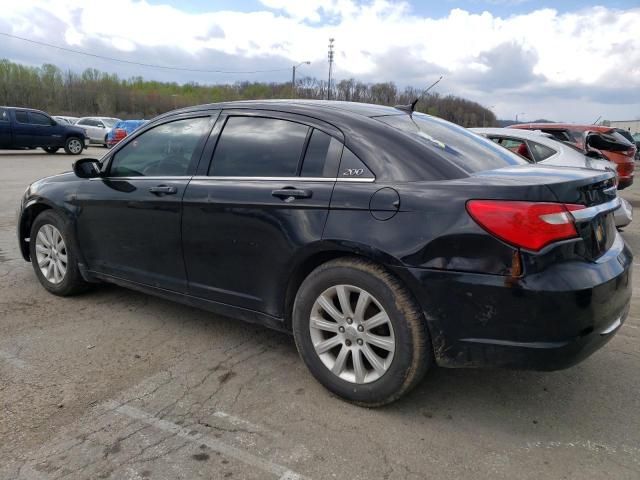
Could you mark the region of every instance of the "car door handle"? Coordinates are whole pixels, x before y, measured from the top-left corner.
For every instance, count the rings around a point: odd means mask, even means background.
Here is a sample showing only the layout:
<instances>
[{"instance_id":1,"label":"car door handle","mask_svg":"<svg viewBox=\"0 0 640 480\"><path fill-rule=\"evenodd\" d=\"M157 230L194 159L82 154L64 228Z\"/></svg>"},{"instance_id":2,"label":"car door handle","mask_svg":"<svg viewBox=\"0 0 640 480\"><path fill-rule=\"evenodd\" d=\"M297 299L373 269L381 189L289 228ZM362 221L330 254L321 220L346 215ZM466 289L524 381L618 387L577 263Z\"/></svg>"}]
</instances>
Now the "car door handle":
<instances>
[{"instance_id":1,"label":"car door handle","mask_svg":"<svg viewBox=\"0 0 640 480\"><path fill-rule=\"evenodd\" d=\"M173 186L161 185L160 185L149 188L149 192L157 195L170 194L176 194L177 192L177 188Z\"/></svg>"},{"instance_id":2,"label":"car door handle","mask_svg":"<svg viewBox=\"0 0 640 480\"><path fill-rule=\"evenodd\" d=\"M292 201L293 199L297 199L312 198L312 190L289 188L283 188L283 189L272 190L272 196L280 198L287 201Z\"/></svg>"}]
</instances>

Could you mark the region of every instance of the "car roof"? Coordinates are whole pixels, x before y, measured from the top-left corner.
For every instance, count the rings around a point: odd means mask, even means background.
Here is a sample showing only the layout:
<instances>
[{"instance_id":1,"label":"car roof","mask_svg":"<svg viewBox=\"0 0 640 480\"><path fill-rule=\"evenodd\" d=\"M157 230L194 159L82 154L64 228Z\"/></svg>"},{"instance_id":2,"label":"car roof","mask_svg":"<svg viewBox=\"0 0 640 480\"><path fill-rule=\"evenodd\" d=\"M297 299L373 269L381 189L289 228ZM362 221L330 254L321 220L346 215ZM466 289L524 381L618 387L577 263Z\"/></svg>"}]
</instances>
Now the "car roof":
<instances>
[{"instance_id":1,"label":"car roof","mask_svg":"<svg viewBox=\"0 0 640 480\"><path fill-rule=\"evenodd\" d=\"M379 181L408 181L424 179L429 171L429 178L456 178L464 175L459 168L443 158L436 148L431 149L401 130L379 121L375 117L392 116L409 116L407 112L393 107L351 102L316 100L291 100L259 100L226 102L194 106L168 112L150 121L145 128L151 128L158 123L174 117L214 110L261 110L302 116L326 124L342 134L338 136L346 147L365 163L375 174ZM424 161L428 157L432 161Z\"/></svg>"}]
</instances>

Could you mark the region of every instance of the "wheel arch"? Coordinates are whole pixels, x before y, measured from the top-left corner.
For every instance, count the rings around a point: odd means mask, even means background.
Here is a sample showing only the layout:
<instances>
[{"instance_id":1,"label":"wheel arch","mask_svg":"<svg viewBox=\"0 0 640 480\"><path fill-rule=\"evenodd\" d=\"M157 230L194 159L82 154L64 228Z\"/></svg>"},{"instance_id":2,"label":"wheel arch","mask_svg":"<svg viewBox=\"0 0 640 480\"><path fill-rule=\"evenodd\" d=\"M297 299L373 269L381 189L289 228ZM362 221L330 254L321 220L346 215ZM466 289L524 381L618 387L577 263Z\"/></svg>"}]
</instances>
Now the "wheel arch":
<instances>
[{"instance_id":1,"label":"wheel arch","mask_svg":"<svg viewBox=\"0 0 640 480\"><path fill-rule=\"evenodd\" d=\"M18 231L19 233L19 244L22 256L26 261L30 261L29 243L26 239L30 237L31 228L36 218L44 211L51 210L65 217L67 217L63 211L54 204L45 199L36 199L29 202L23 207L20 218Z\"/></svg>"},{"instance_id":2,"label":"wheel arch","mask_svg":"<svg viewBox=\"0 0 640 480\"><path fill-rule=\"evenodd\" d=\"M387 253L374 249L368 245L349 242L322 242L322 246L315 246L312 251L307 252L294 261L294 266L288 278L284 292L284 300L283 311L284 325L287 330L292 330L292 315L295 298L301 284L315 268L329 261L341 258L347 258L362 259L380 265L394 275L407 289L411 295L415 296L410 285L399 275L393 265L401 265L400 261Z\"/></svg>"}]
</instances>

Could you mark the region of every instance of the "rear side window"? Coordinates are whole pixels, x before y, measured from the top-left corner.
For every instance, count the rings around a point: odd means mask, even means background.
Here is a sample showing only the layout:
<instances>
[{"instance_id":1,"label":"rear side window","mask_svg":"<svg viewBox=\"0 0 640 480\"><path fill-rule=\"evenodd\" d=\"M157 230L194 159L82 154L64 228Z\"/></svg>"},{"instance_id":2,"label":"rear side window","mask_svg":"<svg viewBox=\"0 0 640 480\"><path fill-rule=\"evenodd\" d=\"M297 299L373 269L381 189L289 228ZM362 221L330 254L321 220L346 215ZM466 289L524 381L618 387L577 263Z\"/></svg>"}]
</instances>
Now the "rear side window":
<instances>
[{"instance_id":1,"label":"rear side window","mask_svg":"<svg viewBox=\"0 0 640 480\"><path fill-rule=\"evenodd\" d=\"M28 113L25 111L15 111L15 117L17 122L25 124L29 123Z\"/></svg>"},{"instance_id":2,"label":"rear side window","mask_svg":"<svg viewBox=\"0 0 640 480\"><path fill-rule=\"evenodd\" d=\"M342 147L341 142L319 130L314 129L310 138L305 155L301 172L301 176L306 177L326 177L335 178L337 173Z\"/></svg>"},{"instance_id":3,"label":"rear side window","mask_svg":"<svg viewBox=\"0 0 640 480\"><path fill-rule=\"evenodd\" d=\"M487 139L453 123L421 113L414 113L410 115L399 115L375 117L379 121L410 134L413 138L441 156L467 173L471 173L514 165L527 164L525 160ZM427 156L424 161L429 161Z\"/></svg>"},{"instance_id":4,"label":"rear side window","mask_svg":"<svg viewBox=\"0 0 640 480\"><path fill-rule=\"evenodd\" d=\"M541 161L546 159L550 157L556 153L556 151L548 147L538 143L534 142L530 142L535 154L537 161Z\"/></svg>"},{"instance_id":5,"label":"rear side window","mask_svg":"<svg viewBox=\"0 0 640 480\"><path fill-rule=\"evenodd\" d=\"M209 176L270 177L285 177L296 176L309 128L305 125L285 120L257 117L230 116L227 121L220 135L209 171Z\"/></svg>"},{"instance_id":6,"label":"rear side window","mask_svg":"<svg viewBox=\"0 0 640 480\"><path fill-rule=\"evenodd\" d=\"M29 112L29 117L30 121L29 123L37 125L43 125L50 126L51 124L51 120L46 115L36 112Z\"/></svg>"}]
</instances>

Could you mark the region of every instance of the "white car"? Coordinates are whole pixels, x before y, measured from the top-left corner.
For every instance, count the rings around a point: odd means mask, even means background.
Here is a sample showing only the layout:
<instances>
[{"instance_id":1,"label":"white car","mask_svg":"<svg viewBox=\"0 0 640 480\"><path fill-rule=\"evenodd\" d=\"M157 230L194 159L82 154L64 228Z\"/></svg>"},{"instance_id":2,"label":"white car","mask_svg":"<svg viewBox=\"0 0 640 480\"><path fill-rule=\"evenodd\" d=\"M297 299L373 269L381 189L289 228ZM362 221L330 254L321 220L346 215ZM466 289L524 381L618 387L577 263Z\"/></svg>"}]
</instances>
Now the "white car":
<instances>
[{"instance_id":1,"label":"white car","mask_svg":"<svg viewBox=\"0 0 640 480\"><path fill-rule=\"evenodd\" d=\"M120 119L109 117L82 117L74 124L84 129L91 144L99 144L107 147L107 137L113 127Z\"/></svg>"},{"instance_id":2,"label":"white car","mask_svg":"<svg viewBox=\"0 0 640 480\"><path fill-rule=\"evenodd\" d=\"M525 130L505 128L470 128L472 132L483 136L520 155L530 162L563 167L570 167L587 168L600 170L608 169L617 174L617 168L616 164L607 160L588 156L581 150L571 144L560 141L551 135L540 131ZM631 204L620 196L621 206L614 214L616 225L619 229L631 223L633 216L633 212Z\"/></svg>"},{"instance_id":3,"label":"white car","mask_svg":"<svg viewBox=\"0 0 640 480\"><path fill-rule=\"evenodd\" d=\"M78 119L78 117L68 116L53 116L53 118L59 122L59 123L71 125L75 125Z\"/></svg>"}]
</instances>

